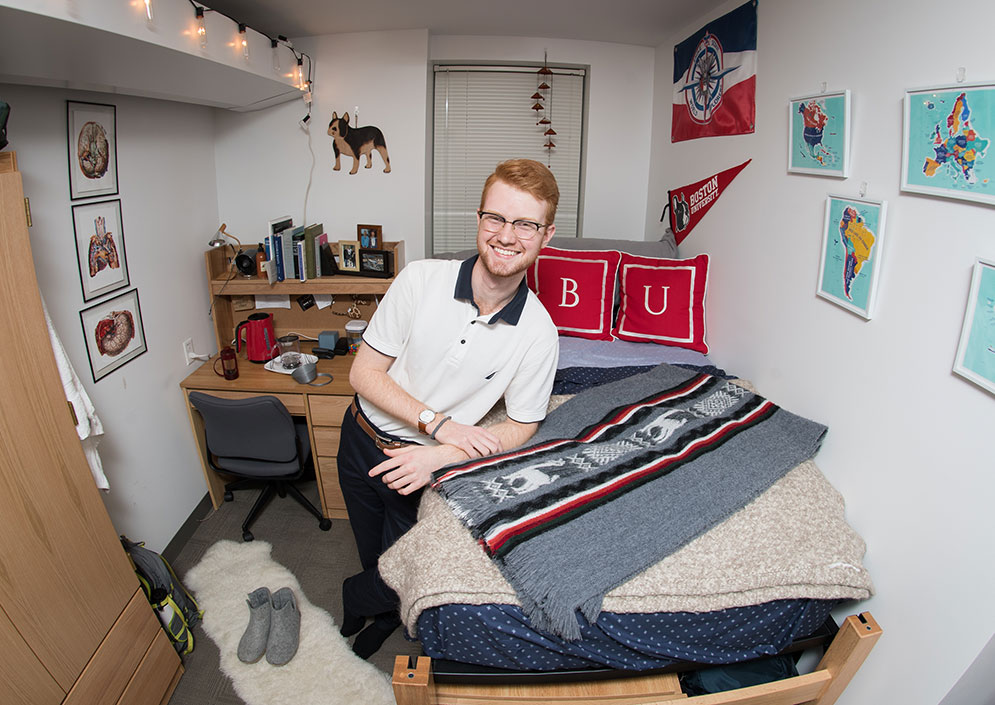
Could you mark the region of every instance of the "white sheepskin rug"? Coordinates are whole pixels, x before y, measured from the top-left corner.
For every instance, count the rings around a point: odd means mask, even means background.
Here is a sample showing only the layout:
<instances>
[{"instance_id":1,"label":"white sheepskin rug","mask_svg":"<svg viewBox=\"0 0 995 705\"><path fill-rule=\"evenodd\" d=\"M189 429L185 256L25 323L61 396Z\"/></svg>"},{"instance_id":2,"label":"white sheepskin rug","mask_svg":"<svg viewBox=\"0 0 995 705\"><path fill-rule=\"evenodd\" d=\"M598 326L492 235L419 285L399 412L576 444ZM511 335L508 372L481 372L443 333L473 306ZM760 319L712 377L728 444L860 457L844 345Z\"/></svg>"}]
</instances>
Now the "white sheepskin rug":
<instances>
[{"instance_id":1,"label":"white sheepskin rug","mask_svg":"<svg viewBox=\"0 0 995 705\"><path fill-rule=\"evenodd\" d=\"M249 705L319 705L394 704L394 699L388 677L371 664L355 656L328 612L311 604L301 590L298 581L290 571L270 558L271 544L259 540L247 544L221 540L208 549L200 563L185 574L184 583L194 594L204 614L203 630L220 648L220 669L232 680L235 692ZM264 659L252 665L240 662L236 655L238 643L248 623L249 611L246 601L247 594L264 585L272 592L287 585L294 591L301 615L299 650L289 664L279 667L272 666Z\"/></svg>"}]
</instances>

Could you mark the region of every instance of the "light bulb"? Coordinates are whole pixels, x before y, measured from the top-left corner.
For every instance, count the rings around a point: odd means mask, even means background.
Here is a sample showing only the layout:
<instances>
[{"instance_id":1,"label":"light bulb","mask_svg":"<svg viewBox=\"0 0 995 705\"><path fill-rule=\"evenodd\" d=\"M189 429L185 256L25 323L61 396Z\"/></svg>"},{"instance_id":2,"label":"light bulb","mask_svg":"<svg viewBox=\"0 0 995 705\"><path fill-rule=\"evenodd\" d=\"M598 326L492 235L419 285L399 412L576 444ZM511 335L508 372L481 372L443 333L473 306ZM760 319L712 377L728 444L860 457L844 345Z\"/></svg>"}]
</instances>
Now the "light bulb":
<instances>
[{"instance_id":1,"label":"light bulb","mask_svg":"<svg viewBox=\"0 0 995 705\"><path fill-rule=\"evenodd\" d=\"M272 67L274 72L280 75L281 69L279 54L279 49L278 42L275 38L271 40L272 54Z\"/></svg>"},{"instance_id":2,"label":"light bulb","mask_svg":"<svg viewBox=\"0 0 995 705\"><path fill-rule=\"evenodd\" d=\"M197 33L201 49L207 49L207 34L204 9L203 7L195 7L195 14L197 22Z\"/></svg>"},{"instance_id":3,"label":"light bulb","mask_svg":"<svg viewBox=\"0 0 995 705\"><path fill-rule=\"evenodd\" d=\"M297 87L301 90L306 90L306 83L303 68L303 57L297 59L297 65L295 70L294 79Z\"/></svg>"},{"instance_id":4,"label":"light bulb","mask_svg":"<svg viewBox=\"0 0 995 705\"><path fill-rule=\"evenodd\" d=\"M246 28L245 24L239 23L239 42L243 57L247 62L249 59L249 47L247 39Z\"/></svg>"}]
</instances>

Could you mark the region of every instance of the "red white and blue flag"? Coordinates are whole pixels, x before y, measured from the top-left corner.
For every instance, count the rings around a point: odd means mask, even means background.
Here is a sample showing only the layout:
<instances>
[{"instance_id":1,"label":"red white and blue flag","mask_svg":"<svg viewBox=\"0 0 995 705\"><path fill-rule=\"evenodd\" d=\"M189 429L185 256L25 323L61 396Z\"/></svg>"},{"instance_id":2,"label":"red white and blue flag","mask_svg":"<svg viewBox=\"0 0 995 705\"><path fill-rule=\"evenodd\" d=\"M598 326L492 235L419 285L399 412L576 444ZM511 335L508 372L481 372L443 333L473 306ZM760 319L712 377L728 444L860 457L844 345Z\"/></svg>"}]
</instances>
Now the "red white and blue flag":
<instances>
[{"instance_id":1,"label":"red white and blue flag","mask_svg":"<svg viewBox=\"0 0 995 705\"><path fill-rule=\"evenodd\" d=\"M754 133L757 47L757 0L752 0L708 24L674 48L674 74L672 142L714 136Z\"/></svg>"}]
</instances>

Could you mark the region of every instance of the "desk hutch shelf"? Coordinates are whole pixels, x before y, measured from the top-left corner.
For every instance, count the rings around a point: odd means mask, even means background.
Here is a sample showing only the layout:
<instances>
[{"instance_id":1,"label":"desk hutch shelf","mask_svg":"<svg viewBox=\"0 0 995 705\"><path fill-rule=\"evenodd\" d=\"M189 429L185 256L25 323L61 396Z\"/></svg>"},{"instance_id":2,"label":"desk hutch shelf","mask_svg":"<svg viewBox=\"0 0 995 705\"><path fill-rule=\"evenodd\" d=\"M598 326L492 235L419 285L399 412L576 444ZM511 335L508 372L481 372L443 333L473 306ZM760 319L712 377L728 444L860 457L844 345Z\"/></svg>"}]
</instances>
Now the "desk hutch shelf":
<instances>
[{"instance_id":1,"label":"desk hutch shelf","mask_svg":"<svg viewBox=\"0 0 995 705\"><path fill-rule=\"evenodd\" d=\"M246 319L253 310L255 296L290 296L291 309L268 309L273 315L277 336L292 332L314 337L324 330L337 330L343 336L345 323L350 319L345 313L353 304L357 305L364 320L368 321L376 306L377 299L386 292L393 279L342 275L322 277L306 281L287 280L270 285L265 278L241 276L232 264L232 249L226 247L205 251L205 259L210 293L213 301L212 313L218 348L232 344L238 323ZM303 311L295 299L304 294L331 294L335 301L330 308L319 309L315 306ZM392 251L395 273L404 267L404 242L385 242L383 247Z\"/></svg>"}]
</instances>

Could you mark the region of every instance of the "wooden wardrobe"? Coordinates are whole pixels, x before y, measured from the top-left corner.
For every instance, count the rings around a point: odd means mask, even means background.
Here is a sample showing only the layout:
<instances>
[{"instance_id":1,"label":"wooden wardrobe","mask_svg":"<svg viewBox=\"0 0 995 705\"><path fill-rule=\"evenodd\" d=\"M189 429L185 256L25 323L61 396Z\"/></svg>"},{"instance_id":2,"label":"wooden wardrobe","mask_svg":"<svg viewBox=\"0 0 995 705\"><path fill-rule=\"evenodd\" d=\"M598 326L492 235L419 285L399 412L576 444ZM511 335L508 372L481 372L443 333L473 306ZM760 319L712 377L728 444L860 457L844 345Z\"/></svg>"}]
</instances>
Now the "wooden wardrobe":
<instances>
[{"instance_id":1,"label":"wooden wardrobe","mask_svg":"<svg viewBox=\"0 0 995 705\"><path fill-rule=\"evenodd\" d=\"M157 704L166 702L182 672L180 660L139 587L138 581L108 516L85 459L57 369L44 318L30 246L21 176L16 170L16 155L0 152L0 188L0 327L5 339L0 348L0 703L31 705ZM59 256L74 256L70 247Z\"/></svg>"}]
</instances>

